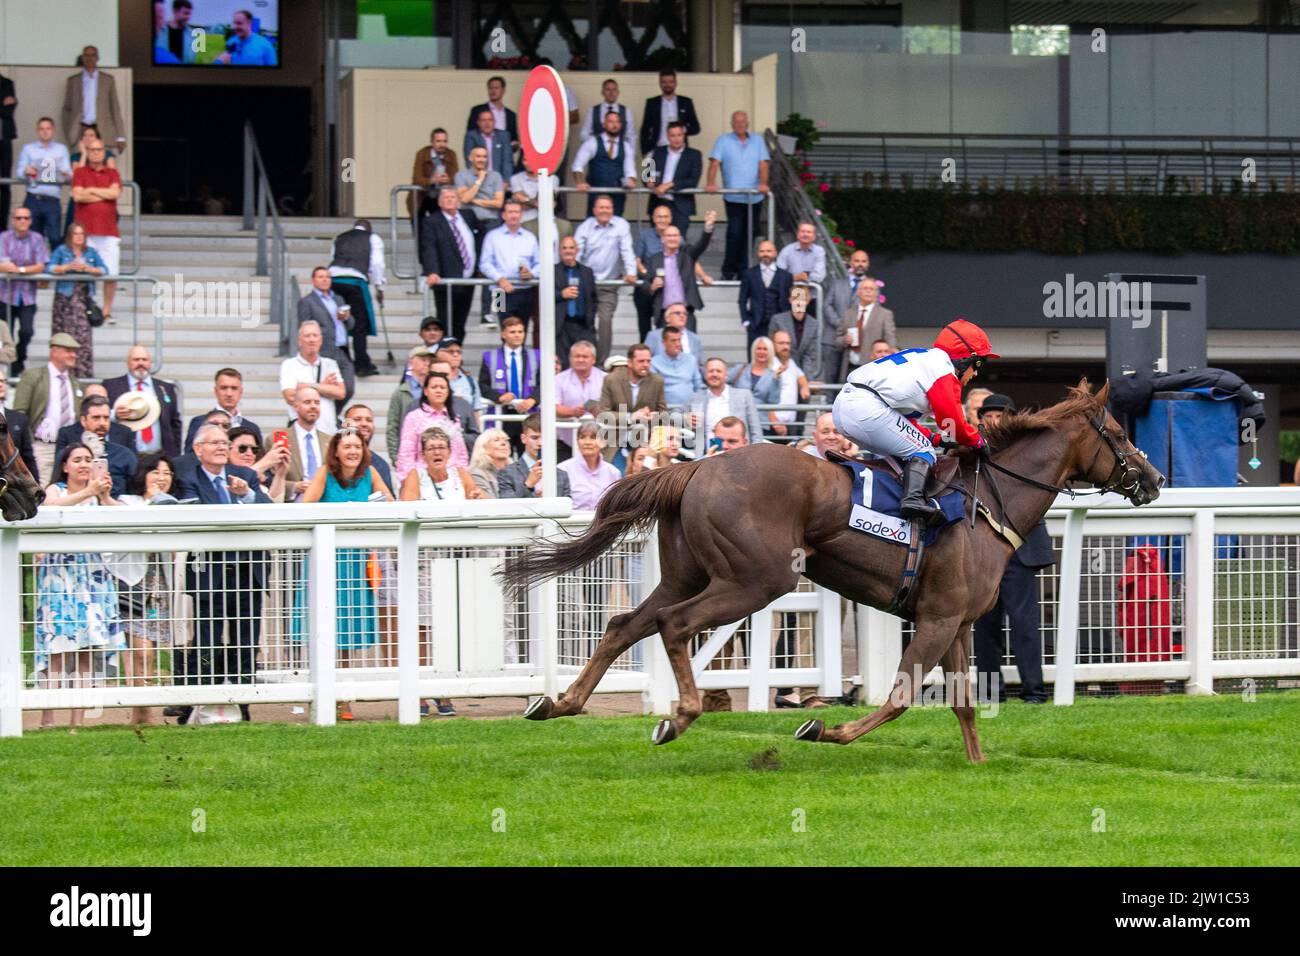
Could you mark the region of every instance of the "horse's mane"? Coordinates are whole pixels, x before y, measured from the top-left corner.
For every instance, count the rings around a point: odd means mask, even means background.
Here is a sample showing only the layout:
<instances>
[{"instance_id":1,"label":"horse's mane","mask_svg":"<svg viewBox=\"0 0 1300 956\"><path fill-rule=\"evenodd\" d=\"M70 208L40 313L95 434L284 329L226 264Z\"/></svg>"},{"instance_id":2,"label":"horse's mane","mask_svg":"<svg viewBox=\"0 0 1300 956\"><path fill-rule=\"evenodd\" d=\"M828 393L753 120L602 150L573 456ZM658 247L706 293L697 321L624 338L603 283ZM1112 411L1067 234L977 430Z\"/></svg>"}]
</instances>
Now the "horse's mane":
<instances>
[{"instance_id":1,"label":"horse's mane","mask_svg":"<svg viewBox=\"0 0 1300 956\"><path fill-rule=\"evenodd\" d=\"M1070 387L1068 397L1055 405L1035 411L1004 414L997 425L985 424L983 428L985 438L993 449L998 450L1005 448L1019 439L1036 432L1055 429L1067 420L1081 414L1088 415L1094 414L1098 407L1097 399L1084 382L1077 386Z\"/></svg>"}]
</instances>

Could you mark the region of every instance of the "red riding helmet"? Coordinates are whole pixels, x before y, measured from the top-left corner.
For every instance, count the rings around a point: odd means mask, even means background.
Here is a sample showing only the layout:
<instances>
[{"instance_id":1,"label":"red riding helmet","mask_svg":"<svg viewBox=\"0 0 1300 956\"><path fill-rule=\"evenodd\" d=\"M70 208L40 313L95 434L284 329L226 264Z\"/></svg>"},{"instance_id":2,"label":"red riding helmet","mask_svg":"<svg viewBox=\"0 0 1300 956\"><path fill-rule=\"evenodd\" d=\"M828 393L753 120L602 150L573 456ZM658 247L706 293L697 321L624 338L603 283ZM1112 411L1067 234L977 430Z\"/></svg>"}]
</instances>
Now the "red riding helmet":
<instances>
[{"instance_id":1,"label":"red riding helmet","mask_svg":"<svg viewBox=\"0 0 1300 956\"><path fill-rule=\"evenodd\" d=\"M979 326L965 319L957 319L943 328L936 338L933 347L945 351L954 362L975 358L994 359L1001 357L993 352L987 335Z\"/></svg>"}]
</instances>

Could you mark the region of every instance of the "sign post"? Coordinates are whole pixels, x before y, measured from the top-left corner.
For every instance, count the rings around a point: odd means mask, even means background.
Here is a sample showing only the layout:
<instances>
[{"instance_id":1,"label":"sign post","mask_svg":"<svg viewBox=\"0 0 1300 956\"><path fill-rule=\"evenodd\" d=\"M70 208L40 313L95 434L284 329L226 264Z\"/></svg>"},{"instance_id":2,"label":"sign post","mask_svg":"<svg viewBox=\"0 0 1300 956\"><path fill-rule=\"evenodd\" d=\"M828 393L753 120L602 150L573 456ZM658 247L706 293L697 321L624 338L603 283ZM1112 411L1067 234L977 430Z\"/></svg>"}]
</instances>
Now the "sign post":
<instances>
[{"instance_id":1,"label":"sign post","mask_svg":"<svg viewBox=\"0 0 1300 956\"><path fill-rule=\"evenodd\" d=\"M563 161L567 144L568 124L567 100L559 74L550 66L538 66L531 71L524 86L520 110L524 121L521 136L525 163L538 174L538 210L540 274L538 278L540 355L541 359L539 386L543 444L542 449L542 485L544 498L557 495L555 415L555 276L557 236L554 218L554 193L550 177Z\"/></svg>"},{"instance_id":2,"label":"sign post","mask_svg":"<svg viewBox=\"0 0 1300 956\"><path fill-rule=\"evenodd\" d=\"M538 66L531 71L525 83L520 108L522 120L521 139L526 165L538 174L538 226L540 273L538 278L540 358L539 392L542 432L542 496L550 499L557 496L555 413L555 272L557 244L554 217L554 193L549 175L563 162L567 144L568 124L567 98L558 73L550 66ZM550 578L539 586L540 627L544 693L553 699L559 697L558 659L558 593L556 579Z\"/></svg>"}]
</instances>

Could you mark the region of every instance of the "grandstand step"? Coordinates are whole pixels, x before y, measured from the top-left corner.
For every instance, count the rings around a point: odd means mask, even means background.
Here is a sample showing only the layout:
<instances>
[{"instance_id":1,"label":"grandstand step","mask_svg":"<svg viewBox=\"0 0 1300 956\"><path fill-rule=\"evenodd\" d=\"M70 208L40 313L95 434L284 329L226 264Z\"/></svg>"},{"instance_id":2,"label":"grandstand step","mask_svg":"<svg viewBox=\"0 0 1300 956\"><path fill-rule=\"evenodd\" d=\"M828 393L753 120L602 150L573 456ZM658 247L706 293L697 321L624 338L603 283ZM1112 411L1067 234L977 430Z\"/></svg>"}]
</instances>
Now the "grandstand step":
<instances>
[{"instance_id":1,"label":"grandstand step","mask_svg":"<svg viewBox=\"0 0 1300 956\"><path fill-rule=\"evenodd\" d=\"M263 324L244 329L238 320L206 316L164 318L161 377L176 381L182 389L182 411L186 418L212 408L212 377L217 368L230 364L245 376L244 411L263 427L277 427L286 415L279 393L279 328L264 317ZM244 229L238 216L211 217L146 215L141 218L139 272L169 284L177 274L183 281L256 283L259 308L269 312L270 279L252 275L256 262L256 232ZM129 283L120 283L114 307L116 323L94 330L95 372L101 378L123 373L126 353L137 338L152 346L154 335L154 289L143 285L134 297ZM403 364L407 350L418 341L418 323L431 310L413 281L391 278L394 256L386 218L372 221L383 242L390 275L383 314L395 359ZM288 247L288 266L303 293L310 287L310 269L328 260L332 238L352 225L352 220L336 218L288 218L280 220ZM703 351L733 362L743 359L747 337L738 322L735 287L700 287L705 309L698 315ZM355 400L373 406L380 436L373 446L382 453L387 405L401 369L357 381ZM477 295L468 322L465 346L467 372L476 375L482 352L500 344L499 329L481 326ZM614 318L614 353L622 353L637 337L636 315L629 291L622 292ZM47 351L53 290L39 291L37 328L31 351L37 358ZM406 220L400 221L397 260L403 269L416 269L416 249ZM719 275L724 242L717 233L701 264L713 275ZM382 364L388 349L382 334L369 340L372 357ZM132 234L130 219L123 222L124 238Z\"/></svg>"}]
</instances>

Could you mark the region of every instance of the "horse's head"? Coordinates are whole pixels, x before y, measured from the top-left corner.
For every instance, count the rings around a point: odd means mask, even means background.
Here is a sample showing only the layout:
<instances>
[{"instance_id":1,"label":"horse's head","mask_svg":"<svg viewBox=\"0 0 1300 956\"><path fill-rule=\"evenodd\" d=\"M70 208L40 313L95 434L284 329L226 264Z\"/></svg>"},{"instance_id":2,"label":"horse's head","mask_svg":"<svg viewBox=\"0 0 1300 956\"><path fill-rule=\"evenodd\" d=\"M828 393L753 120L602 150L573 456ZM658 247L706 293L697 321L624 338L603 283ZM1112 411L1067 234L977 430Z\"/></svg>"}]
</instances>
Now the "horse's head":
<instances>
[{"instance_id":1,"label":"horse's head","mask_svg":"<svg viewBox=\"0 0 1300 956\"><path fill-rule=\"evenodd\" d=\"M1069 480L1087 481L1098 487L1120 494L1139 506L1155 501L1166 479L1147 459L1145 454L1134 446L1124 430L1106 408L1109 391L1109 381L1094 395L1090 395L1087 380L1081 379L1079 389L1091 399L1091 407L1085 407L1084 416L1087 423L1079 432L1079 436L1072 444L1074 454Z\"/></svg>"},{"instance_id":2,"label":"horse's head","mask_svg":"<svg viewBox=\"0 0 1300 956\"><path fill-rule=\"evenodd\" d=\"M0 466L0 513L6 521L21 521L33 517L44 498L44 494L19 455L4 414L0 411Z\"/></svg>"}]
</instances>

